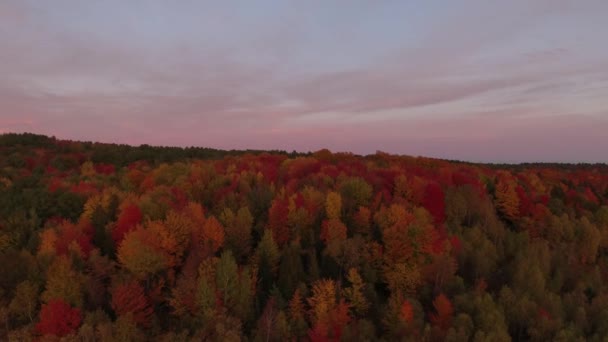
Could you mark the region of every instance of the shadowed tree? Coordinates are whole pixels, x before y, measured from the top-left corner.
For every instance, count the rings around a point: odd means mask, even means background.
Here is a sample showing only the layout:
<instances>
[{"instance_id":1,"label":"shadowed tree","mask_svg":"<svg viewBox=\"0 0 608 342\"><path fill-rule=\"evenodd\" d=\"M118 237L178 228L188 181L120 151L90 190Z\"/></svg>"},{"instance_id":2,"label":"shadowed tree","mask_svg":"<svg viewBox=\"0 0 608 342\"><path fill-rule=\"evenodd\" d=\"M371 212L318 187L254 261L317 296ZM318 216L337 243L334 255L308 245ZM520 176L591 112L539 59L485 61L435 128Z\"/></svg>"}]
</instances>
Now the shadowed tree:
<instances>
[{"instance_id":1,"label":"shadowed tree","mask_svg":"<svg viewBox=\"0 0 608 342\"><path fill-rule=\"evenodd\" d=\"M118 316L124 316L130 313L133 322L144 327L149 327L151 322L153 311L149 300L145 294L143 287L135 280L116 286L112 294L112 308Z\"/></svg>"}]
</instances>

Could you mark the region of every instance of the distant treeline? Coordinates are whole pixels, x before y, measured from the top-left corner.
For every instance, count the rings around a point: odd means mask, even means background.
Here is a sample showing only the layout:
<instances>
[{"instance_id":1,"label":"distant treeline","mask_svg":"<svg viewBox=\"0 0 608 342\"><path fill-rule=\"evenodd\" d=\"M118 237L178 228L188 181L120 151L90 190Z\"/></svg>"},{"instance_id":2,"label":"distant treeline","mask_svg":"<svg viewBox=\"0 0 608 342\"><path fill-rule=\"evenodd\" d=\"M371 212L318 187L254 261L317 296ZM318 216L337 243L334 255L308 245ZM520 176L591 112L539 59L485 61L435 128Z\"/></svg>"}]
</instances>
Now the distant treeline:
<instances>
[{"instance_id":1,"label":"distant treeline","mask_svg":"<svg viewBox=\"0 0 608 342\"><path fill-rule=\"evenodd\" d=\"M287 152L282 150L224 150L202 147L181 147L153 146L145 144L134 146L123 144L104 143L85 141L62 140L44 135L28 133L9 133L0 135L0 148L9 148L13 149L24 148L43 148L62 153L83 153L90 154L91 162L112 164L118 167L125 166L138 161L144 161L155 164L162 163L169 163L186 159L221 159L227 156L236 156L244 154L251 154L256 155L264 153L287 155L291 157L306 155L310 155L310 153Z\"/></svg>"}]
</instances>

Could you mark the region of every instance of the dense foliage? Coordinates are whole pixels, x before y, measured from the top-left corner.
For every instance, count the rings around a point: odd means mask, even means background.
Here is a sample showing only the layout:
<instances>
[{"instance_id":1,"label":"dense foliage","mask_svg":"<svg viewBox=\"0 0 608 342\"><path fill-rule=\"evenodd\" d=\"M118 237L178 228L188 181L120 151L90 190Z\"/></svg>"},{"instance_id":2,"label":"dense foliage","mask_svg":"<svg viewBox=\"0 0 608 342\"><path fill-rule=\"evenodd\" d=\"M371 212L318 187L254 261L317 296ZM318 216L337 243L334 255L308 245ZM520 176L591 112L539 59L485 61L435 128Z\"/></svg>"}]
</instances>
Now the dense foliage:
<instances>
[{"instance_id":1,"label":"dense foliage","mask_svg":"<svg viewBox=\"0 0 608 342\"><path fill-rule=\"evenodd\" d=\"M207 340L216 341L399 341L523 341L605 341L608 337L608 167L604 165L482 165L391 155L379 152L365 157L323 150L312 154L157 147L117 145L63 141L42 136L9 134L0 137L0 340L127 341L148 340L171 341Z\"/></svg>"}]
</instances>

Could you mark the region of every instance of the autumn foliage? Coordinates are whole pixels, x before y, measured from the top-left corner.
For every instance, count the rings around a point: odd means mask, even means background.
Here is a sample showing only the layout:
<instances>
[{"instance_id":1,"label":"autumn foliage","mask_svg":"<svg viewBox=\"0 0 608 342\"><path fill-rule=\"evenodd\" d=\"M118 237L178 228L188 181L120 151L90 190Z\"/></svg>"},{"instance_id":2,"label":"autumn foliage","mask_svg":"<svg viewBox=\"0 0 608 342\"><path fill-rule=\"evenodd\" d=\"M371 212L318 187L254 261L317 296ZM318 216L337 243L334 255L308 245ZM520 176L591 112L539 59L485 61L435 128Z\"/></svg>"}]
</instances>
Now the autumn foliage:
<instances>
[{"instance_id":1,"label":"autumn foliage","mask_svg":"<svg viewBox=\"0 0 608 342\"><path fill-rule=\"evenodd\" d=\"M159 341L444 341L602 341L608 339L608 271L608 166L554 164L486 165L377 153L364 156L323 150L313 153L245 151L119 145L66 141L42 136L0 134L0 340Z\"/></svg>"},{"instance_id":2,"label":"autumn foliage","mask_svg":"<svg viewBox=\"0 0 608 342\"><path fill-rule=\"evenodd\" d=\"M452 304L448 298L441 292L433 301L433 305L435 312L430 315L430 319L432 323L436 325L443 330L445 330L450 326L452 318L453 310Z\"/></svg>"},{"instance_id":3,"label":"autumn foliage","mask_svg":"<svg viewBox=\"0 0 608 342\"><path fill-rule=\"evenodd\" d=\"M121 212L119 216L115 226L112 232L112 237L115 242L118 246L123 239L125 234L134 229L136 225L140 223L142 219L142 215L141 211L137 205L133 204L128 204Z\"/></svg>"},{"instance_id":4,"label":"autumn foliage","mask_svg":"<svg viewBox=\"0 0 608 342\"><path fill-rule=\"evenodd\" d=\"M80 326L82 319L81 313L79 309L71 307L70 305L61 300L53 300L42 306L40 313L40 320L36 326L37 331L42 335L53 335L59 337L67 335L75 331Z\"/></svg>"},{"instance_id":5,"label":"autumn foliage","mask_svg":"<svg viewBox=\"0 0 608 342\"><path fill-rule=\"evenodd\" d=\"M131 314L134 322L145 327L149 326L153 310L151 304L145 294L143 287L136 281L131 281L131 282L117 286L112 295L112 308L117 315L120 316L128 314Z\"/></svg>"}]
</instances>

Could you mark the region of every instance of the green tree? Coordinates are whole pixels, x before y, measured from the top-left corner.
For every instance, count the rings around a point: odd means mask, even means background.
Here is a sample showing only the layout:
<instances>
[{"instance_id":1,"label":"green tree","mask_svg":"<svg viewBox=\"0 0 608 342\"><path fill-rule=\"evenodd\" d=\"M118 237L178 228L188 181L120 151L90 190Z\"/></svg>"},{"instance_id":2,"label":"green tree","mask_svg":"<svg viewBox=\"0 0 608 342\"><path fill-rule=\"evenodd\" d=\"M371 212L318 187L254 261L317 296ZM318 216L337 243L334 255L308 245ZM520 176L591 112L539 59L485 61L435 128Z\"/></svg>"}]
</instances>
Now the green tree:
<instances>
[{"instance_id":1,"label":"green tree","mask_svg":"<svg viewBox=\"0 0 608 342\"><path fill-rule=\"evenodd\" d=\"M33 323L38 304L38 296L40 292L40 288L38 284L28 280L25 280L16 287L14 296L9 306L10 313L18 319L22 321L27 320L31 323Z\"/></svg>"},{"instance_id":2,"label":"green tree","mask_svg":"<svg viewBox=\"0 0 608 342\"><path fill-rule=\"evenodd\" d=\"M293 242L286 246L282 254L279 269L278 283L279 287L282 291L282 294L287 298L291 297L299 284L305 281L305 277L304 266L302 262L302 253L299 243Z\"/></svg>"}]
</instances>

